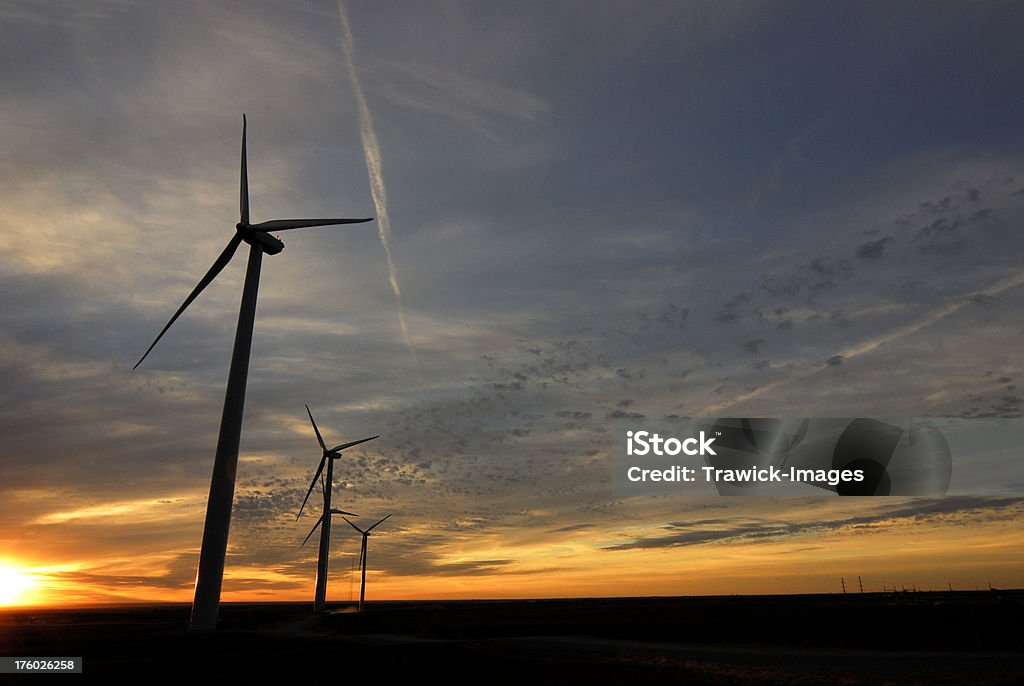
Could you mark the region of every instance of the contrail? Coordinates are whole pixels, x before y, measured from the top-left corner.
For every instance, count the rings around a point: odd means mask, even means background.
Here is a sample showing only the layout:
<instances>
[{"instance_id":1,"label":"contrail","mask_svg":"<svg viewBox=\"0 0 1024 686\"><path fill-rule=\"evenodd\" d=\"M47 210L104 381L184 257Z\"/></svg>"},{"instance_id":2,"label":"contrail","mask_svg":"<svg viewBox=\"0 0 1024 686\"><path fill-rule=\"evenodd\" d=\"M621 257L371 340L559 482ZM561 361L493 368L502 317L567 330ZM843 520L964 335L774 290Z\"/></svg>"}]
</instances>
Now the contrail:
<instances>
[{"instance_id":1,"label":"contrail","mask_svg":"<svg viewBox=\"0 0 1024 686\"><path fill-rule=\"evenodd\" d=\"M957 312L971 302L967 297L963 297L936 310L918 320L839 352L844 359L856 357L870 352L885 344L907 337ZM810 376L822 371L825 367L815 366L797 372L790 376L764 385L752 391L725 402L705 407L700 416L711 417L728 408L757 397L782 386ZM1016 274L1001 280L986 289L972 293L972 295L994 296L1008 290L1024 284L1024 274Z\"/></svg>"},{"instance_id":2,"label":"contrail","mask_svg":"<svg viewBox=\"0 0 1024 686\"><path fill-rule=\"evenodd\" d=\"M353 39L347 15L343 3L339 0L338 7L342 38L342 47L354 97L358 106L361 140L371 188L371 192L377 215L376 223L381 244L385 254L389 275L389 279L395 298L398 319L404 341L415 363L417 371L422 381L422 372L417 352L412 343L406 323L401 291L397 273L390 247L390 221L388 211L387 196L382 169L380 149L373 122L354 63Z\"/></svg>"}]
</instances>

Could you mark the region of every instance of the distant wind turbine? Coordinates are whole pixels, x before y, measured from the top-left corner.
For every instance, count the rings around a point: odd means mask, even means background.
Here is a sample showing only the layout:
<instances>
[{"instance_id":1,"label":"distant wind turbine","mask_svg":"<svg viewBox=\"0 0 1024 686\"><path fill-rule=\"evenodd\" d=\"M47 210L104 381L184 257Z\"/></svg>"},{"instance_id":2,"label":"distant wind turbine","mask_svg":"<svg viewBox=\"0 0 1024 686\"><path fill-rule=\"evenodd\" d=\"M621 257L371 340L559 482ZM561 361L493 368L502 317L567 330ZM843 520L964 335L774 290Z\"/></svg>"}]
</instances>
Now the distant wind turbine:
<instances>
[{"instance_id":1,"label":"distant wind turbine","mask_svg":"<svg viewBox=\"0 0 1024 686\"><path fill-rule=\"evenodd\" d=\"M351 219L288 219L267 221L256 224L250 224L246 147L246 120L243 114L240 180L240 221L235 225L236 232L208 271L174 314L133 368L137 368L173 323L196 298L222 271L243 241L250 245L249 254L213 470L190 625L192 630L211 630L216 627L230 523L252 337L262 257L264 253L275 255L283 250L285 244L267 232L313 227L368 222L373 218Z\"/></svg>"},{"instance_id":2,"label":"distant wind turbine","mask_svg":"<svg viewBox=\"0 0 1024 686\"><path fill-rule=\"evenodd\" d=\"M373 529L391 516L391 514L389 514L365 530L361 529L345 517L343 517L352 527L362 535L361 549L360 552L361 576L360 595L358 610L361 612L364 608L367 556L367 540L372 530Z\"/></svg>"},{"instance_id":3,"label":"distant wind turbine","mask_svg":"<svg viewBox=\"0 0 1024 686\"><path fill-rule=\"evenodd\" d=\"M343 450L380 437L374 436L345 443L328 449L307 404L307 412L311 421L318 442L323 452L321 459L296 519L300 517L315 484L321 478L323 496L323 513L302 545L306 542L319 525L321 529L315 592L314 612L321 612L325 609L328 569L331 514L352 514L331 508L331 498L333 479L333 465L335 460L340 458ZM326 479L322 478L326 462Z\"/></svg>"}]
</instances>

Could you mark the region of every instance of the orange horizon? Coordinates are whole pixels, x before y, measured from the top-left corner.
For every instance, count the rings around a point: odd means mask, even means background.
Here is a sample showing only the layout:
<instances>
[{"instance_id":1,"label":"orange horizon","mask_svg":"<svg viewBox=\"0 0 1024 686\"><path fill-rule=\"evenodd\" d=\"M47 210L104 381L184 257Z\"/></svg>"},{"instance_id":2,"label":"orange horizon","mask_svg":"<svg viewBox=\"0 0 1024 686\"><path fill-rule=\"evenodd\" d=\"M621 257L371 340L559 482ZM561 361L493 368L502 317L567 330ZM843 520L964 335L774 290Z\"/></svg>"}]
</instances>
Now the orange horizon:
<instances>
[{"instance_id":1,"label":"orange horizon","mask_svg":"<svg viewBox=\"0 0 1024 686\"><path fill-rule=\"evenodd\" d=\"M435 551L437 573L404 575L373 568L374 556L368 569L366 597L371 601L536 599L742 595L791 595L841 592L840 579L844 577L849 591L858 591L857 575L861 575L866 593L902 587L924 590L975 590L1024 588L1024 533L1015 517L977 520L968 516L951 520L892 520L866 529L858 525L824 533L807 533L765 540L757 539L619 550L610 549L608 532L593 532L583 541L578 536L552 545L512 537L466 541L456 550ZM149 558L46 561L12 558L0 559L0 570L11 570L28 580L30 586L1 603L0 607L71 607L192 602L193 584L169 579L166 563L173 554L165 553ZM292 566L227 565L221 602L312 602L316 560L308 556L300 561L305 575ZM327 601L337 603L358 595L358 578L350 578L349 552L334 552ZM375 540L377 560L385 560L390 546L400 544L402 533L392 533ZM443 573L474 560L502 563L490 569L474 569L475 573Z\"/></svg>"}]
</instances>

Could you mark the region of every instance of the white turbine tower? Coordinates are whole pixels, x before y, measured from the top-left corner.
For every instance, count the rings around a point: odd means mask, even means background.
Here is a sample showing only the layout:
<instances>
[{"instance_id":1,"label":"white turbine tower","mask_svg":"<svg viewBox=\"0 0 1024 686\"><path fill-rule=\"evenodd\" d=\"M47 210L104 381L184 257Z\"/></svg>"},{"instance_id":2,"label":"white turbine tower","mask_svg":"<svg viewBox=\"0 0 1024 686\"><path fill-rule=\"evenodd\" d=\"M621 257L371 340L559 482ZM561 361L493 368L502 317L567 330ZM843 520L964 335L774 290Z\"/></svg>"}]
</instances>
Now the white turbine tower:
<instances>
[{"instance_id":1,"label":"white turbine tower","mask_svg":"<svg viewBox=\"0 0 1024 686\"><path fill-rule=\"evenodd\" d=\"M246 119L243 113L243 128L240 177L240 218L235 227L236 232L212 266L174 314L133 368L138 367L172 324L225 267L243 241L250 245L249 254L214 463L190 625L192 630L210 630L216 627L230 524L247 379L262 257L264 253L272 255L282 252L284 244L268 232L311 227L367 222L372 219L289 219L250 223L246 147Z\"/></svg>"},{"instance_id":2,"label":"white turbine tower","mask_svg":"<svg viewBox=\"0 0 1024 686\"><path fill-rule=\"evenodd\" d=\"M383 518L365 530L361 529L345 517L343 517L352 527L362 535L360 555L361 575L360 596L358 609L361 613L364 608L367 556L367 541L371 531L377 526L390 517L391 513Z\"/></svg>"},{"instance_id":3,"label":"white turbine tower","mask_svg":"<svg viewBox=\"0 0 1024 686\"><path fill-rule=\"evenodd\" d=\"M307 501L317 480L323 473L326 462L326 479L322 482L323 500L323 514L306 538L307 542L317 526L321 526L321 530L315 591L314 612L321 612L325 609L328 569L331 514L351 514L332 509L331 501L334 461L340 458L343 450L379 437L375 436L345 443L328 449L307 404L306 409L315 432L317 440L323 452L321 459L296 519L300 517Z\"/></svg>"}]
</instances>

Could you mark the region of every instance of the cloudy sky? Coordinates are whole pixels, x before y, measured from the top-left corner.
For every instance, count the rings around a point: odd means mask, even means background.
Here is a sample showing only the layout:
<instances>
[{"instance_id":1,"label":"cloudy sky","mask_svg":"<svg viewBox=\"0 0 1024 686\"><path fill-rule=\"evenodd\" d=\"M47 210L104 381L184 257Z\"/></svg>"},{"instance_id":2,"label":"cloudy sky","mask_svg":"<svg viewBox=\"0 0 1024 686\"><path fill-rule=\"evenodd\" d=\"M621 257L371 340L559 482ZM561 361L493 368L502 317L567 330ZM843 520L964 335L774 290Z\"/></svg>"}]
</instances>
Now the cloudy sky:
<instances>
[{"instance_id":1,"label":"cloudy sky","mask_svg":"<svg viewBox=\"0 0 1024 686\"><path fill-rule=\"evenodd\" d=\"M335 503L372 519L395 513L370 541L369 598L413 598L836 591L841 577L861 575L869 586L1024 586L1024 476L985 498L910 499L613 497L611 485L612 422L680 416L900 417L1020 417L1024 296L1024 102L1022 98L1024 12L1017 3L613 2L503 3L456 2L0 3L0 224L6 248L0 256L0 564L32 576L20 603L190 600L245 260L240 254L134 372L131 367L230 238L236 217L241 113L247 113L252 218L379 215L389 220L392 274L376 224L287 232L285 251L264 261L223 599L305 599L312 595L315 547L297 548L317 515L294 518L320 454L302 405L309 403L329 443L382 434L336 464ZM347 599L356 538L335 527L330 599ZM364 144L374 144L384 179L374 200Z\"/></svg>"}]
</instances>

